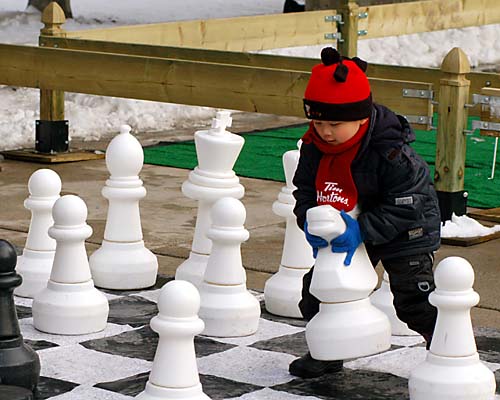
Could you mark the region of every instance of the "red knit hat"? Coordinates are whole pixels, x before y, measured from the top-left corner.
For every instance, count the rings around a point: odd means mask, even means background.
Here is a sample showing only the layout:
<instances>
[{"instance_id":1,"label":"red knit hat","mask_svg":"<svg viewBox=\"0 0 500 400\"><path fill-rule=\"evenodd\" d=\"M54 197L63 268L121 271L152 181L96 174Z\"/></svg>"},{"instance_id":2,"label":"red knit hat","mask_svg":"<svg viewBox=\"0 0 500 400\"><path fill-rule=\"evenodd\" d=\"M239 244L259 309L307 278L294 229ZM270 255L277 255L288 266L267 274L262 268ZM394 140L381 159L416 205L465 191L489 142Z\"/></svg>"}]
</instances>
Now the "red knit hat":
<instances>
[{"instance_id":1,"label":"red knit hat","mask_svg":"<svg viewBox=\"0 0 500 400\"><path fill-rule=\"evenodd\" d=\"M371 91L368 79L365 73L368 64L357 57L351 58L341 57L336 49L329 47L322 50L321 55L322 63L314 66L304 96L304 109L307 118L319 120L342 121L354 121L363 119L371 116L372 108L372 100Z\"/></svg>"}]
</instances>

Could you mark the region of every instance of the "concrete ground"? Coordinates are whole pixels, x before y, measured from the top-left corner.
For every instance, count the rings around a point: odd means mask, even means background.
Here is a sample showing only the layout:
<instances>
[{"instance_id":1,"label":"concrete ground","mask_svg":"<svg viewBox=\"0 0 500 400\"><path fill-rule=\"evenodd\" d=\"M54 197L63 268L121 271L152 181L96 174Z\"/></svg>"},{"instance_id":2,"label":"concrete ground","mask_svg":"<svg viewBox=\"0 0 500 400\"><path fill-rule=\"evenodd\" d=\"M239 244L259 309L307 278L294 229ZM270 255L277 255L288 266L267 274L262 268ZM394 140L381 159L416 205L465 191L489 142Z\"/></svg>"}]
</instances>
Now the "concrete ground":
<instances>
[{"instance_id":1,"label":"concrete ground","mask_svg":"<svg viewBox=\"0 0 500 400\"><path fill-rule=\"evenodd\" d=\"M195 225L197 206L196 201L186 198L181 192L181 184L187 177L189 170L149 165L145 165L140 175L149 194L141 203L142 226L146 246L158 256L161 273L173 276L177 267L188 257ZM246 228L250 233L250 238L242 247L242 259L247 272L247 284L249 288L262 291L266 280L279 268L285 224L283 219L273 213L271 207L284 183L248 178L239 178L247 193L242 200L247 210ZM474 289L482 296L479 305L472 310L474 326L500 328L500 304L498 272L500 241L495 240L469 247L442 246L436 255L436 264L447 256L460 256L466 258L473 265L475 273ZM108 204L100 193L108 174L104 160L94 160L54 165L49 166L60 175L63 183L63 194L76 194L86 202L88 209L88 224L92 226L94 232L87 242L87 250L89 254L96 250L102 241ZM34 171L47 165L16 161L5 160L1 163L0 182L2 206L0 216L0 238L8 240L20 247L24 247L30 220L30 212L23 207L23 201L28 196L27 184L29 177ZM247 132L252 130L294 124L304 120L251 113L235 113L232 132ZM194 131L202 128L191 128L138 136L144 146L163 141L172 141L192 139ZM98 142L72 142L72 148L105 149L111 138L106 138ZM380 276L382 268L377 268Z\"/></svg>"}]
</instances>

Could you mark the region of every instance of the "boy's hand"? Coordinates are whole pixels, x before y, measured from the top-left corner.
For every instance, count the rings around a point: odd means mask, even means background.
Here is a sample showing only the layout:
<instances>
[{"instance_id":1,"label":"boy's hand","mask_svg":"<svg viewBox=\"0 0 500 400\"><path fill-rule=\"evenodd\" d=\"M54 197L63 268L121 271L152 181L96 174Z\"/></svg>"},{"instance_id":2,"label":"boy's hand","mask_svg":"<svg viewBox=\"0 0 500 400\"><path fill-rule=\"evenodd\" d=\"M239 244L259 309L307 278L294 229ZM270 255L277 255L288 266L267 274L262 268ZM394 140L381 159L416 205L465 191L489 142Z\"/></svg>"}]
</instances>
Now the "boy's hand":
<instances>
[{"instance_id":1,"label":"boy's hand","mask_svg":"<svg viewBox=\"0 0 500 400\"><path fill-rule=\"evenodd\" d=\"M343 264L348 267L351 263L352 258L356 250L359 245L363 240L361 234L358 222L342 210L341 212L341 216L346 224L347 227L345 232L341 235L331 241L332 248L332 252L339 253L347 252L347 254Z\"/></svg>"},{"instance_id":2,"label":"boy's hand","mask_svg":"<svg viewBox=\"0 0 500 400\"><path fill-rule=\"evenodd\" d=\"M308 225L307 221L305 221L304 226L304 230L306 238L306 239L312 248L313 250L313 257L315 258L317 257L318 249L323 247L327 247L328 246L328 242L324 239L318 236L310 234L308 230Z\"/></svg>"}]
</instances>

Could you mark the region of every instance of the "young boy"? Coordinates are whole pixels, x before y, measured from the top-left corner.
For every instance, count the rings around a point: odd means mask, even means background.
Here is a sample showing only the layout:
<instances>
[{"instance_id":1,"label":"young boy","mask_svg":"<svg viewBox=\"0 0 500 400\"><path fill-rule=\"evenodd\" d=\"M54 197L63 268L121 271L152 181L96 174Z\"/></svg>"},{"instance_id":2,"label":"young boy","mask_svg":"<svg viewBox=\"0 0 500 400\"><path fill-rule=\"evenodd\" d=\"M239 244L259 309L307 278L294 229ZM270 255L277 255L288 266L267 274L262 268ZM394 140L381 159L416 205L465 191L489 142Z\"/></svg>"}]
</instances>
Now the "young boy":
<instances>
[{"instance_id":1,"label":"young boy","mask_svg":"<svg viewBox=\"0 0 500 400\"><path fill-rule=\"evenodd\" d=\"M315 256L319 247L331 246L332 251L346 253L344 264L348 269L353 253L363 240L373 266L380 262L388 273L396 311L399 318L424 337L429 345L438 312L428 301L428 295L435 289L432 270L433 252L440 247L440 215L437 197L426 164L408 144L416 139L407 121L383 106L372 103L371 91L365 72L368 64L358 58L342 58L334 48L324 48L321 55L322 63L314 67L305 92L304 107L306 116L313 121L303 138L298 166L293 182L297 188L294 192L296 203L294 211L299 226L303 228ZM310 208L328 203L340 211L347 227L346 232L329 243L307 231L306 211ZM316 377L328 372L335 372L342 369L343 361L321 361L312 359L309 353L289 364L290 374L305 378ZM314 268L304 276L302 296L299 306L305 319L309 320L319 311L319 301L308 292ZM356 207L360 210L359 216L356 221L346 213Z\"/></svg>"}]
</instances>

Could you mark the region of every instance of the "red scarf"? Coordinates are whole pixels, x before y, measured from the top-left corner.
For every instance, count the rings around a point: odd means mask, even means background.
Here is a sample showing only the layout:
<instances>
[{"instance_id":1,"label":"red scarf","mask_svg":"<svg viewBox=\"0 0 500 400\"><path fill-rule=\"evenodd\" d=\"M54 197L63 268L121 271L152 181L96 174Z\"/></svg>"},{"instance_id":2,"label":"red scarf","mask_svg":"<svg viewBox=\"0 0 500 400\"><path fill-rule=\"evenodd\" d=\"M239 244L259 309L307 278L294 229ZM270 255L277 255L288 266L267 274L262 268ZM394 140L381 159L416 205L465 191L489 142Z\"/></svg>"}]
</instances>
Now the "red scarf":
<instances>
[{"instance_id":1,"label":"red scarf","mask_svg":"<svg viewBox=\"0 0 500 400\"><path fill-rule=\"evenodd\" d=\"M357 153L361 144L361 140L367 131L369 126L369 121L361 125L357 133L349 140L339 145L333 145L328 143L321 139L314 128L313 122L311 122L308 130L302 138L303 143L313 143L323 154L319 164L315 182L317 197L317 204L322 205L329 204L338 210L351 211L357 203L358 192L353 180L351 170L351 164Z\"/></svg>"}]
</instances>

